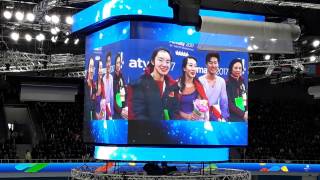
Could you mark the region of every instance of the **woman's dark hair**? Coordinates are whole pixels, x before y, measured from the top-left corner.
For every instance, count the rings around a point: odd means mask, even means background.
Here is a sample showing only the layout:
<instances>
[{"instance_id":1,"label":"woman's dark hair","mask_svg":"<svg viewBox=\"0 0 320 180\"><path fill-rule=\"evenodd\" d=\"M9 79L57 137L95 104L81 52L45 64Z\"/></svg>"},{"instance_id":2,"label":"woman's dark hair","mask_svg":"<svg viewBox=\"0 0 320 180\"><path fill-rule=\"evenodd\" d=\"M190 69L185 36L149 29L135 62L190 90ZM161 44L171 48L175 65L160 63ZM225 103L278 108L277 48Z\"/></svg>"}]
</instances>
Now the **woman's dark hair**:
<instances>
[{"instance_id":1,"label":"woman's dark hair","mask_svg":"<svg viewBox=\"0 0 320 180\"><path fill-rule=\"evenodd\" d=\"M106 55L106 59L105 59L107 62L107 58L110 57L111 59L111 54L112 56L111 52L108 52Z\"/></svg>"},{"instance_id":2,"label":"woman's dark hair","mask_svg":"<svg viewBox=\"0 0 320 180\"><path fill-rule=\"evenodd\" d=\"M116 63L118 58L120 58L121 61L121 57L120 53L117 53L116 57L115 58L115 65Z\"/></svg>"},{"instance_id":3,"label":"woman's dark hair","mask_svg":"<svg viewBox=\"0 0 320 180\"><path fill-rule=\"evenodd\" d=\"M215 52L211 52L207 54L206 57L206 63L207 65L209 61L210 63L211 58L213 57L217 58L218 63L220 63L220 57L219 53Z\"/></svg>"},{"instance_id":4,"label":"woman's dark hair","mask_svg":"<svg viewBox=\"0 0 320 180\"><path fill-rule=\"evenodd\" d=\"M172 57L169 51L170 50L168 50L164 48L160 47L160 48L155 49L152 54L150 60L149 65L148 63L147 67L150 71L150 73L153 72L154 68L154 64L151 63L155 61L155 58L160 51L164 51L168 53L170 57L171 63L172 61Z\"/></svg>"},{"instance_id":5,"label":"woman's dark hair","mask_svg":"<svg viewBox=\"0 0 320 180\"><path fill-rule=\"evenodd\" d=\"M241 64L242 70L243 72L244 67L243 69L242 59L238 58L234 59L230 62L229 66L228 75L229 76L230 76L232 72L232 69L235 63L239 62Z\"/></svg>"},{"instance_id":6,"label":"woman's dark hair","mask_svg":"<svg viewBox=\"0 0 320 180\"><path fill-rule=\"evenodd\" d=\"M184 58L182 64L182 70L181 68L182 74L180 78L180 91L182 92L185 88L185 73L183 69L187 66L188 60L189 59L194 59L197 63L197 59L196 58L191 56L188 56ZM193 81L197 80L196 79L195 77Z\"/></svg>"}]
</instances>

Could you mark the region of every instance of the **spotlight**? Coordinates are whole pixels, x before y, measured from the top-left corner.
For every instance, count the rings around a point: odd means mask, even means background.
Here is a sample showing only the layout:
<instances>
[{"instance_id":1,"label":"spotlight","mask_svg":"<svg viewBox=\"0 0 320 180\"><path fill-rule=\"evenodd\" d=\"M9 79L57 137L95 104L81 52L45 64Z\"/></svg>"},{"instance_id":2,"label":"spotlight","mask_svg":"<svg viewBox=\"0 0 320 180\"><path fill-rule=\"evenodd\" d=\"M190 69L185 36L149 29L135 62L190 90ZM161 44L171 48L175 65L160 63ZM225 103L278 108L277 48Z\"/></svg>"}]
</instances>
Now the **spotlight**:
<instances>
[{"instance_id":1,"label":"spotlight","mask_svg":"<svg viewBox=\"0 0 320 180\"><path fill-rule=\"evenodd\" d=\"M310 56L310 62L315 62L316 61L316 57L313 55L314 56Z\"/></svg>"},{"instance_id":2,"label":"spotlight","mask_svg":"<svg viewBox=\"0 0 320 180\"><path fill-rule=\"evenodd\" d=\"M51 17L49 15L45 15L45 21L47 22L51 22Z\"/></svg>"},{"instance_id":3,"label":"spotlight","mask_svg":"<svg viewBox=\"0 0 320 180\"><path fill-rule=\"evenodd\" d=\"M22 21L24 17L24 16L23 12L19 11L18 10L15 14L15 16L18 21Z\"/></svg>"},{"instance_id":4,"label":"spotlight","mask_svg":"<svg viewBox=\"0 0 320 180\"><path fill-rule=\"evenodd\" d=\"M60 32L60 28L56 27L55 28L55 29L57 33Z\"/></svg>"},{"instance_id":5,"label":"spotlight","mask_svg":"<svg viewBox=\"0 0 320 180\"><path fill-rule=\"evenodd\" d=\"M29 43L32 39L32 36L30 34L26 34L25 37L25 38Z\"/></svg>"},{"instance_id":6,"label":"spotlight","mask_svg":"<svg viewBox=\"0 0 320 180\"><path fill-rule=\"evenodd\" d=\"M57 15L53 15L51 16L51 20L54 24L58 24L60 20L58 16Z\"/></svg>"},{"instance_id":7,"label":"spotlight","mask_svg":"<svg viewBox=\"0 0 320 180\"><path fill-rule=\"evenodd\" d=\"M35 19L35 15L32 13L27 13L26 18L28 21L33 22Z\"/></svg>"},{"instance_id":8,"label":"spotlight","mask_svg":"<svg viewBox=\"0 0 320 180\"><path fill-rule=\"evenodd\" d=\"M74 22L72 17L71 16L67 16L65 20L67 24L72 25L73 23Z\"/></svg>"},{"instance_id":9,"label":"spotlight","mask_svg":"<svg viewBox=\"0 0 320 180\"><path fill-rule=\"evenodd\" d=\"M11 19L12 15L12 13L10 11L6 10L3 12L3 16L7 19Z\"/></svg>"},{"instance_id":10,"label":"spotlight","mask_svg":"<svg viewBox=\"0 0 320 180\"><path fill-rule=\"evenodd\" d=\"M272 42L276 42L278 40L275 38L271 38L270 41Z\"/></svg>"},{"instance_id":11,"label":"spotlight","mask_svg":"<svg viewBox=\"0 0 320 180\"><path fill-rule=\"evenodd\" d=\"M16 41L19 39L19 33L15 32L12 32L10 36L11 36L11 40L12 38L15 42Z\"/></svg>"},{"instance_id":12,"label":"spotlight","mask_svg":"<svg viewBox=\"0 0 320 180\"><path fill-rule=\"evenodd\" d=\"M65 44L68 44L69 40L69 38L66 38L64 41Z\"/></svg>"},{"instance_id":13,"label":"spotlight","mask_svg":"<svg viewBox=\"0 0 320 180\"><path fill-rule=\"evenodd\" d=\"M315 48L318 47L320 45L320 41L318 40L314 40L312 44L314 48L315 46Z\"/></svg>"},{"instance_id":14,"label":"spotlight","mask_svg":"<svg viewBox=\"0 0 320 180\"><path fill-rule=\"evenodd\" d=\"M36 40L40 42L41 41L45 40L45 36L41 33L36 36Z\"/></svg>"},{"instance_id":15,"label":"spotlight","mask_svg":"<svg viewBox=\"0 0 320 180\"><path fill-rule=\"evenodd\" d=\"M271 56L271 55L268 54L264 56L265 61L266 60L270 60Z\"/></svg>"},{"instance_id":16,"label":"spotlight","mask_svg":"<svg viewBox=\"0 0 320 180\"><path fill-rule=\"evenodd\" d=\"M79 38L78 38L74 40L74 44L77 45L79 42Z\"/></svg>"},{"instance_id":17,"label":"spotlight","mask_svg":"<svg viewBox=\"0 0 320 180\"><path fill-rule=\"evenodd\" d=\"M51 39L52 42L55 43L57 42L58 36L52 36Z\"/></svg>"},{"instance_id":18,"label":"spotlight","mask_svg":"<svg viewBox=\"0 0 320 180\"><path fill-rule=\"evenodd\" d=\"M51 28L51 34L56 35L57 33L56 28Z\"/></svg>"}]
</instances>

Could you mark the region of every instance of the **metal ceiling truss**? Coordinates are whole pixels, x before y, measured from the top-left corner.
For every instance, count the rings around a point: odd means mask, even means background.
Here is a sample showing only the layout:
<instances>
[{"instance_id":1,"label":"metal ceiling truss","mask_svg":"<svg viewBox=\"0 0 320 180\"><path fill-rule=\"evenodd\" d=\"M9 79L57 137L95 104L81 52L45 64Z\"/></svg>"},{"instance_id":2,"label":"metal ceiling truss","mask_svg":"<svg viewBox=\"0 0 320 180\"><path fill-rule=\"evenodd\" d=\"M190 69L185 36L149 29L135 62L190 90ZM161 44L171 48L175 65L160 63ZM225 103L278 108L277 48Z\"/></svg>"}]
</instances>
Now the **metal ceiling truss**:
<instances>
[{"instance_id":1,"label":"metal ceiling truss","mask_svg":"<svg viewBox=\"0 0 320 180\"><path fill-rule=\"evenodd\" d=\"M247 2L254 3L270 5L274 5L288 7L297 7L304 8L315 9L320 10L320 4L309 3L301 2L295 2L275 0L243 0L243 2Z\"/></svg>"},{"instance_id":2,"label":"metal ceiling truss","mask_svg":"<svg viewBox=\"0 0 320 180\"><path fill-rule=\"evenodd\" d=\"M268 67L272 67L289 66L294 66L308 64L316 63L320 62L320 56L315 56L316 58L313 62L312 60L311 62L309 57L302 58L286 59L277 60L261 61L250 61L249 64L249 68Z\"/></svg>"},{"instance_id":3,"label":"metal ceiling truss","mask_svg":"<svg viewBox=\"0 0 320 180\"><path fill-rule=\"evenodd\" d=\"M50 55L19 52L6 51L8 52L0 52L0 73L15 72L41 71L55 70L72 69L83 69L84 65L84 55L61 54Z\"/></svg>"},{"instance_id":4,"label":"metal ceiling truss","mask_svg":"<svg viewBox=\"0 0 320 180\"><path fill-rule=\"evenodd\" d=\"M81 3L96 2L100 1L98 0L43 0L34 6L33 11L33 12L35 16L37 21L41 22L44 21L44 16L52 9L56 7L63 7L66 5ZM68 8L72 8L70 7L65 7Z\"/></svg>"},{"instance_id":5,"label":"metal ceiling truss","mask_svg":"<svg viewBox=\"0 0 320 180\"><path fill-rule=\"evenodd\" d=\"M85 76L85 71L77 71L73 72L69 72L67 75L68 77L77 78L84 78Z\"/></svg>"},{"instance_id":6,"label":"metal ceiling truss","mask_svg":"<svg viewBox=\"0 0 320 180\"><path fill-rule=\"evenodd\" d=\"M48 23L36 24L34 23L20 22L18 27L16 22L8 22L5 24L1 24L0 23L1 27L11 29L17 29L26 28L35 30L40 31L50 32L52 27L59 27L61 32L66 32L70 31L70 26L66 24L61 23L58 25L52 25Z\"/></svg>"},{"instance_id":7,"label":"metal ceiling truss","mask_svg":"<svg viewBox=\"0 0 320 180\"><path fill-rule=\"evenodd\" d=\"M50 10L56 7L57 7L57 5L59 1L60 0L44 0L40 2L34 6L33 10L33 14L34 14L36 18L35 20L38 21L42 21L44 17L48 12Z\"/></svg>"},{"instance_id":8,"label":"metal ceiling truss","mask_svg":"<svg viewBox=\"0 0 320 180\"><path fill-rule=\"evenodd\" d=\"M85 55L61 54L55 54L51 55L39 54L28 53L22 52L7 51L3 52L0 52L0 72L4 73L7 72L15 72L38 71L51 70L74 69L78 69L78 71L70 72L68 73L68 77L84 77L85 75L84 67ZM249 61L249 68L257 68L266 67L264 68L273 67L290 66L297 67L302 65L316 63L320 62L320 56L316 56L314 61L310 61L309 57L302 58L286 59L279 60L259 61L255 61L253 60Z\"/></svg>"}]
</instances>

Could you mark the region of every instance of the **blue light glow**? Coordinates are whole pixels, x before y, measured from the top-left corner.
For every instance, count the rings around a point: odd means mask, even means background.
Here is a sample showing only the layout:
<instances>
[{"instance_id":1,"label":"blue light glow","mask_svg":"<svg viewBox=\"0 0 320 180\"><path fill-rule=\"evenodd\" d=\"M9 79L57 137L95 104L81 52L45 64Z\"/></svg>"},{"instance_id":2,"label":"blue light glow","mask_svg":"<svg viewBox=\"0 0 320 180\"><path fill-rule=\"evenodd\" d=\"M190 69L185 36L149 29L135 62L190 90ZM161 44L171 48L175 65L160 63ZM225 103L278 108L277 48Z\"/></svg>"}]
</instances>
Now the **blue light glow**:
<instances>
[{"instance_id":1,"label":"blue light glow","mask_svg":"<svg viewBox=\"0 0 320 180\"><path fill-rule=\"evenodd\" d=\"M110 160L133 161L173 161L177 162L181 161L192 162L217 161L224 161L228 160L229 154L229 148L155 148L133 147L115 147L95 146L95 159ZM192 156L189 155L192 154Z\"/></svg>"},{"instance_id":2,"label":"blue light glow","mask_svg":"<svg viewBox=\"0 0 320 180\"><path fill-rule=\"evenodd\" d=\"M130 38L130 23L127 21L126 21L114 25L104 29L91 34L86 37L86 52L91 51L97 48L116 42L126 39ZM118 32L123 32L121 33Z\"/></svg>"},{"instance_id":3,"label":"blue light glow","mask_svg":"<svg viewBox=\"0 0 320 180\"><path fill-rule=\"evenodd\" d=\"M316 173L320 172L320 164L305 164L267 163L217 163L209 165L207 163L205 166L206 169L210 167L213 169L218 168L224 168L241 169L256 172L262 172L267 175L271 172L271 173L278 172L285 174L296 173ZM65 172L70 173L72 169L81 167L85 165L90 167L94 167L101 168L107 164L104 162L89 162L85 163L25 163L4 163L0 164L0 173L19 173L30 174L24 171L27 169L20 167L32 167L38 164L47 164L44 168L39 170L38 173L57 172ZM124 163L118 163L116 167L112 167L107 170L110 172L114 172L115 169L120 169L123 171L142 171L143 163L134 163L130 162ZM186 164L168 164L171 166L177 166L179 170L184 170L187 168ZM202 168L202 164L191 164L191 168L194 170L198 168ZM190 157L190 153L186 155ZM40 177L44 174L39 174ZM208 153L204 153L208 155Z\"/></svg>"},{"instance_id":4,"label":"blue light glow","mask_svg":"<svg viewBox=\"0 0 320 180\"><path fill-rule=\"evenodd\" d=\"M96 4L74 15L72 19L75 19L74 23L72 27L72 32L77 31L94 24L102 21L111 17L123 15L138 15L157 16L171 18L173 17L173 13L172 9L168 5L168 0L139 0L139 3L135 0L102 0Z\"/></svg>"},{"instance_id":5,"label":"blue light glow","mask_svg":"<svg viewBox=\"0 0 320 180\"><path fill-rule=\"evenodd\" d=\"M102 0L94 5L78 13L73 16L74 22L72 28L72 32L75 32L100 22L109 18L124 15L144 15L149 16L169 18L173 18L173 13L172 8L168 6L168 0L139 0L139 4L134 0ZM245 14L229 12L220 11L204 10L200 10L199 14L202 16L206 16L226 18L240 19L245 20L260 21L264 21L264 16Z\"/></svg>"}]
</instances>

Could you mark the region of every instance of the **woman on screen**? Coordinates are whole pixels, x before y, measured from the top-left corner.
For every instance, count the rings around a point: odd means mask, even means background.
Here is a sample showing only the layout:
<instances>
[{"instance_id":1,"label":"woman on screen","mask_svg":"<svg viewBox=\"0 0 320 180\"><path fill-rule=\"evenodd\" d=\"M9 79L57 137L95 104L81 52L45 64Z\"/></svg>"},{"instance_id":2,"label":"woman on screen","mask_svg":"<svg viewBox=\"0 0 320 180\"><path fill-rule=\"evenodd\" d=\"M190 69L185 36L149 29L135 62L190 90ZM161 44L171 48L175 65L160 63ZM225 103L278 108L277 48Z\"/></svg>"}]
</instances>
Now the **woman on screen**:
<instances>
[{"instance_id":1,"label":"woman on screen","mask_svg":"<svg viewBox=\"0 0 320 180\"><path fill-rule=\"evenodd\" d=\"M129 106L129 119L141 120L156 121L174 119L176 119L179 113L178 94L178 88L175 80L171 78L168 74L171 66L172 58L168 50L163 48L155 49L152 54L150 62L147 67L145 71L144 75L141 76L136 84L132 85L132 102Z\"/></svg>"},{"instance_id":2,"label":"woman on screen","mask_svg":"<svg viewBox=\"0 0 320 180\"><path fill-rule=\"evenodd\" d=\"M104 77L103 76L103 81L105 92L105 103L106 115L106 119L112 119L113 113L113 108L110 107L113 107L113 78L111 74L111 52L108 52L106 56L106 73Z\"/></svg>"},{"instance_id":3,"label":"woman on screen","mask_svg":"<svg viewBox=\"0 0 320 180\"><path fill-rule=\"evenodd\" d=\"M193 120L200 120L209 121L209 111L208 100L203 87L199 81L196 77L197 65L197 60L193 57L189 56L183 59L182 68L182 75L179 79L178 83L180 90L180 115L182 119Z\"/></svg>"},{"instance_id":4,"label":"woman on screen","mask_svg":"<svg viewBox=\"0 0 320 180\"><path fill-rule=\"evenodd\" d=\"M113 82L113 92L115 93L114 96L114 119L120 119L125 118L123 119L128 119L128 112L126 106L127 106L126 101L126 86L125 81L123 77L123 75L121 71L122 62L121 55L118 53L115 58L115 71L113 77L114 77Z\"/></svg>"},{"instance_id":5,"label":"woman on screen","mask_svg":"<svg viewBox=\"0 0 320 180\"><path fill-rule=\"evenodd\" d=\"M229 120L234 122L235 121L246 121L248 120L247 99L247 92L243 77L242 78L243 68L242 60L240 59L235 59L233 60L232 60L229 66L228 76L228 80L226 82L227 93L228 97L228 101L230 116Z\"/></svg>"},{"instance_id":6,"label":"woman on screen","mask_svg":"<svg viewBox=\"0 0 320 180\"><path fill-rule=\"evenodd\" d=\"M85 103L85 111L84 109L85 115L85 120L91 120L95 119L95 113L94 115L95 105L95 83L93 79L94 75L94 71L95 67L94 63L94 59L91 57L88 64L86 77L85 84L85 98L86 96Z\"/></svg>"},{"instance_id":7,"label":"woman on screen","mask_svg":"<svg viewBox=\"0 0 320 180\"><path fill-rule=\"evenodd\" d=\"M106 112L105 95L103 79L103 64L101 60L99 60L98 67L98 76L96 86L96 112L95 110L96 115L96 119L99 120L105 120L106 118Z\"/></svg>"}]
</instances>

